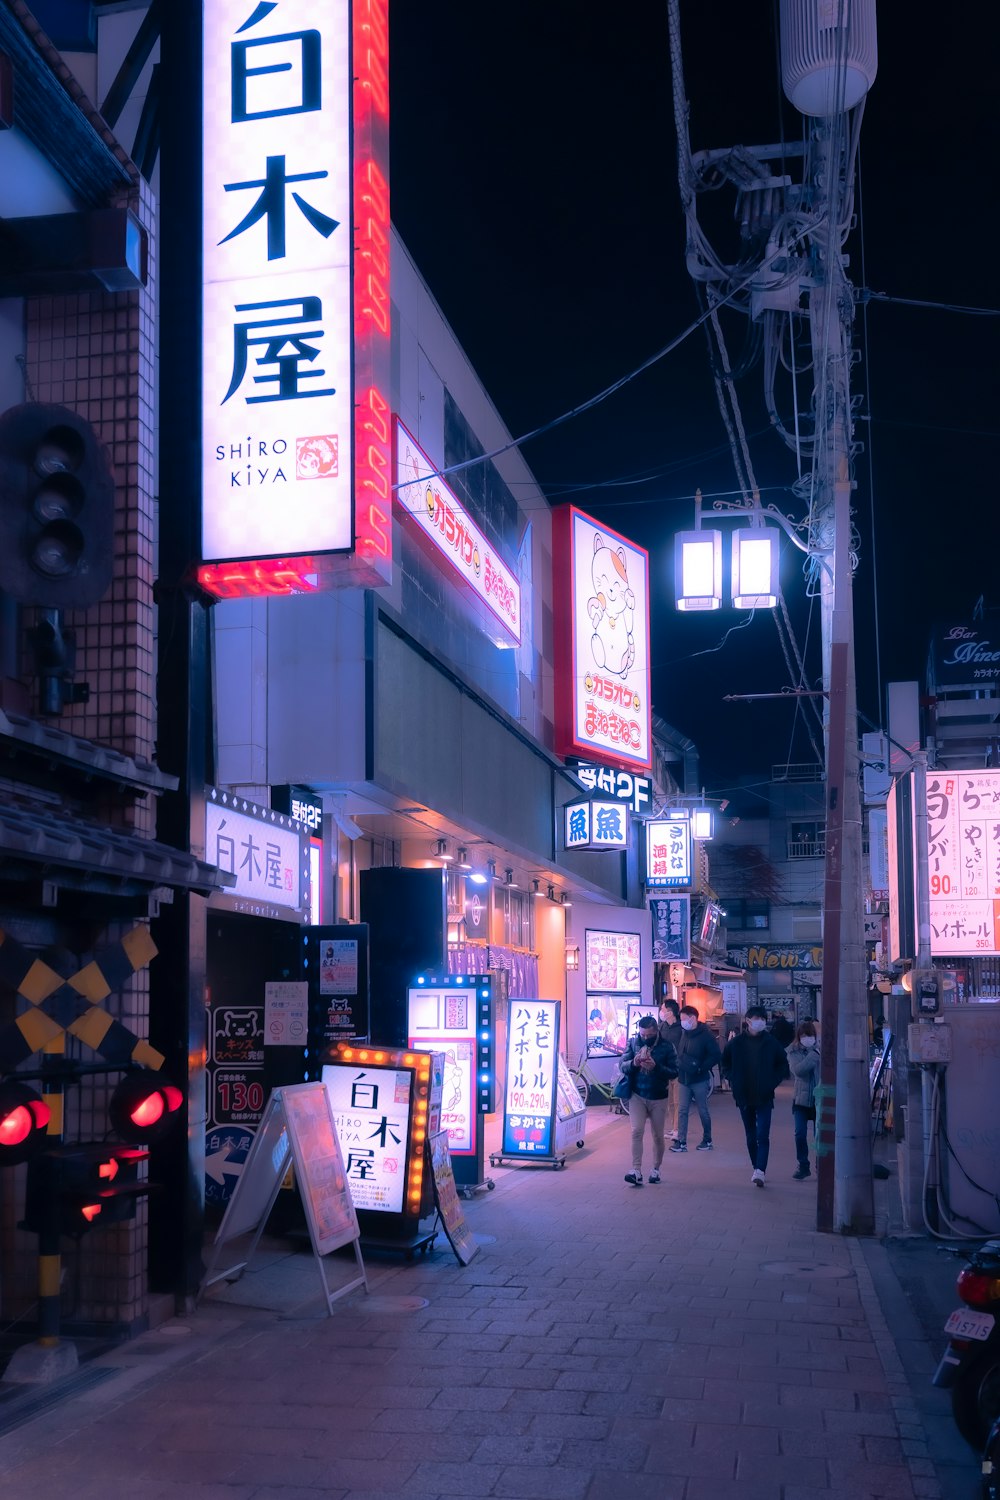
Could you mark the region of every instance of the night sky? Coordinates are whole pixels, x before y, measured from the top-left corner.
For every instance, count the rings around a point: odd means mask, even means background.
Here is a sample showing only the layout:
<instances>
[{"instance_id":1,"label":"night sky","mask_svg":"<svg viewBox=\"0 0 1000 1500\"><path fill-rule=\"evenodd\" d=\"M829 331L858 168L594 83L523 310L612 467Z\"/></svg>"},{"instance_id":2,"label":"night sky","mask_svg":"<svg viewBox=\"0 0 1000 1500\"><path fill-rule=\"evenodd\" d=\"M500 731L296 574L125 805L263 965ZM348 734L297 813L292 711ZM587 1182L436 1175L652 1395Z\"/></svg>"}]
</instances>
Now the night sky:
<instances>
[{"instance_id":1,"label":"night sky","mask_svg":"<svg viewBox=\"0 0 1000 1500\"><path fill-rule=\"evenodd\" d=\"M514 436L561 415L636 367L684 330L700 311L684 262L665 2L616 7L590 0L506 0L499 5L391 0L393 221ZM853 394L864 398L856 435L866 446L856 460L855 522L860 538L855 607L860 711L877 724L886 680L923 677L930 626L938 619L969 620L977 598L1000 607L996 582L998 435L996 414L998 319L872 302L856 317ZM524 456L551 502L567 498L651 551L653 708L699 746L706 790L723 794L739 776L814 757L794 703L724 703L725 694L778 691L790 683L771 616L723 609L709 616L678 616L673 605L672 534L693 525L693 491L732 493L737 481L712 383L705 335L699 328L682 346L601 406L524 445ZM878 76L868 99L861 135L861 227L848 244L852 283L896 296L980 307L998 306L994 61L1000 32L992 6L951 25L944 11L933 26L882 2ZM683 48L693 150L799 138L802 120L781 95L776 46L777 4L681 0ZM759 363L737 387L762 498L797 516L795 455L768 428ZM796 634L819 686L819 618L805 600L799 552L783 549L782 584ZM735 356L748 323L731 314L725 332Z\"/></svg>"}]
</instances>

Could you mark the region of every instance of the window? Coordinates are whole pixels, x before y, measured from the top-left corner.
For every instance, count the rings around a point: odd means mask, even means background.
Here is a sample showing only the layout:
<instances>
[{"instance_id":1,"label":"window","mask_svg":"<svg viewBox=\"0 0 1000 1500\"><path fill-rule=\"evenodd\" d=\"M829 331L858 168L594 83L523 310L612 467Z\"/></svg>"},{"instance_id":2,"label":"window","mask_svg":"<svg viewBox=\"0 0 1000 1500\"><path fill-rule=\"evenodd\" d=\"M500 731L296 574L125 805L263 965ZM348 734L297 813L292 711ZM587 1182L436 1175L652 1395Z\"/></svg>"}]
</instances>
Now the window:
<instances>
[{"instance_id":1,"label":"window","mask_svg":"<svg viewBox=\"0 0 1000 1500\"><path fill-rule=\"evenodd\" d=\"M729 931L768 931L770 924L770 902L765 900L735 899L728 899L725 904L727 927Z\"/></svg>"},{"instance_id":2,"label":"window","mask_svg":"<svg viewBox=\"0 0 1000 1500\"><path fill-rule=\"evenodd\" d=\"M502 901L503 924L503 942L505 946L531 950L533 943L533 926L534 906L532 894L514 888L503 886L497 889L498 899Z\"/></svg>"},{"instance_id":3,"label":"window","mask_svg":"<svg viewBox=\"0 0 1000 1500\"><path fill-rule=\"evenodd\" d=\"M787 859L820 858L825 855L825 823L821 821L811 820L789 822L787 841Z\"/></svg>"}]
</instances>

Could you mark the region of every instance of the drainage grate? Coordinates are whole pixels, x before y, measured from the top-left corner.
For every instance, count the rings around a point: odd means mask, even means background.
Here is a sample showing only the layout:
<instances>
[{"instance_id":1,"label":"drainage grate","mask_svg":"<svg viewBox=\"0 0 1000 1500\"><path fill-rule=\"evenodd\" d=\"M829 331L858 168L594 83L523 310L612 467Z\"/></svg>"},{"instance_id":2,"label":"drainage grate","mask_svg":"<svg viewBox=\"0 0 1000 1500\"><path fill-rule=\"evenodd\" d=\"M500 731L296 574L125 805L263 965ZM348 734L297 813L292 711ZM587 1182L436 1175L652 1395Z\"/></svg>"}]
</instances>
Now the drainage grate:
<instances>
[{"instance_id":1,"label":"drainage grate","mask_svg":"<svg viewBox=\"0 0 1000 1500\"><path fill-rule=\"evenodd\" d=\"M17 1428L55 1408L62 1403L98 1386L108 1379L119 1374L120 1370L113 1368L91 1368L82 1371L71 1378L26 1394L23 1386L10 1386L0 1391L0 1435L4 1436Z\"/></svg>"},{"instance_id":2,"label":"drainage grate","mask_svg":"<svg viewBox=\"0 0 1000 1500\"><path fill-rule=\"evenodd\" d=\"M776 1261L761 1264L760 1270L783 1276L799 1276L809 1278L835 1278L853 1275L851 1268L838 1266L831 1263L796 1261Z\"/></svg>"}]
</instances>

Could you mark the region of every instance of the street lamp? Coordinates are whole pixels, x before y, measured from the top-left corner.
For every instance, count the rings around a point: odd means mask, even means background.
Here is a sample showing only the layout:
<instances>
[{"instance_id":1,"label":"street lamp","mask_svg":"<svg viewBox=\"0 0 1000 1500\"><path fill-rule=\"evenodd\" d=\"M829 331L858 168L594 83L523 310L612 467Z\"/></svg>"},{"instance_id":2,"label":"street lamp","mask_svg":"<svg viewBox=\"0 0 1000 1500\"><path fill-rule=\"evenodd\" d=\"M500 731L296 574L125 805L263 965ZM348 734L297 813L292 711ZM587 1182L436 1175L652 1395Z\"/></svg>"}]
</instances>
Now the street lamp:
<instances>
[{"instance_id":1,"label":"street lamp","mask_svg":"<svg viewBox=\"0 0 1000 1500\"><path fill-rule=\"evenodd\" d=\"M750 524L734 531L731 553L731 603L741 609L775 608L779 595L780 538L772 522L780 526L799 549L807 553L813 551L786 518L772 506L762 508L757 491L748 505L714 501L713 516L719 519L742 519ZM674 559L676 608L682 612L716 610L722 605L722 533L715 528L702 528L702 495L699 489L695 496L695 530L676 533Z\"/></svg>"}]
</instances>

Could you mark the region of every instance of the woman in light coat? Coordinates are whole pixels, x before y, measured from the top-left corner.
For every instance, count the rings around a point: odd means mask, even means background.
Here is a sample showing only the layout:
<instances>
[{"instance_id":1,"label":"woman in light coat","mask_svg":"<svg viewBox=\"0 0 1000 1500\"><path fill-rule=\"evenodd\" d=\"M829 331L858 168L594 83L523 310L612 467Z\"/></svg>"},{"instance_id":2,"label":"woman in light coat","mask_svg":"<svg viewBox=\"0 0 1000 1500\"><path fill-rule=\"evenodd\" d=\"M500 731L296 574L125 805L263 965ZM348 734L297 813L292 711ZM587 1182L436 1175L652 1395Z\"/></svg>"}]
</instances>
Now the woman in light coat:
<instances>
[{"instance_id":1,"label":"woman in light coat","mask_svg":"<svg viewBox=\"0 0 1000 1500\"><path fill-rule=\"evenodd\" d=\"M803 1180L811 1176L807 1140L808 1121L813 1120L814 1145L816 1112L814 1098L820 1072L820 1057L815 1025L811 1020L806 1020L797 1027L794 1041L785 1049L794 1085L792 1108L797 1167L793 1176L795 1180Z\"/></svg>"}]
</instances>

